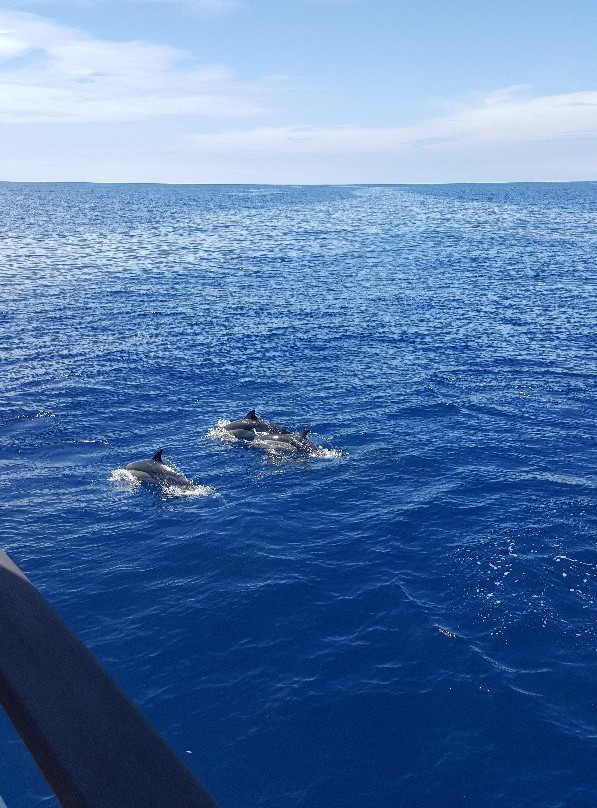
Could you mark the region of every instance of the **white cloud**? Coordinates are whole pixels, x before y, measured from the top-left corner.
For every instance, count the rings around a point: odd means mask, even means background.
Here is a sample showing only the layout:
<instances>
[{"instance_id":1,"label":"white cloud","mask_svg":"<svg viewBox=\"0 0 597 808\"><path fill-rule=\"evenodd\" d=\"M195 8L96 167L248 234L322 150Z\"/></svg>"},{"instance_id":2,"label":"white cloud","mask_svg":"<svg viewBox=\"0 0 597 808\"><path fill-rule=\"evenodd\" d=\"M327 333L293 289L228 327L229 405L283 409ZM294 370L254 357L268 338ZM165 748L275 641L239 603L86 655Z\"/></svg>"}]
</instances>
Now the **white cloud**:
<instances>
[{"instance_id":1,"label":"white cloud","mask_svg":"<svg viewBox=\"0 0 597 808\"><path fill-rule=\"evenodd\" d=\"M325 127L304 126L262 127L246 130L230 130L215 134L202 134L191 136L190 141L195 148L210 153L243 152L248 153L317 153L338 154L388 152L416 149L443 149L464 144L501 143L517 143L573 137L597 136L597 90L558 95L533 97L522 94L522 88L516 87L490 93L480 103L458 106L448 113L413 125L400 127L373 127L351 126Z\"/></svg>"},{"instance_id":2,"label":"white cloud","mask_svg":"<svg viewBox=\"0 0 597 808\"><path fill-rule=\"evenodd\" d=\"M28 49L27 43L15 36L15 32L11 30L0 30L0 60L10 59L24 52Z\"/></svg>"},{"instance_id":3,"label":"white cloud","mask_svg":"<svg viewBox=\"0 0 597 808\"><path fill-rule=\"evenodd\" d=\"M0 179L62 180L220 182L307 182L432 181L542 179L586 179L596 177L597 91L588 90L564 94L539 96L526 87L512 87L457 104L438 105L435 116L404 126L367 126L359 122L341 126L317 125L317 117L302 118L304 125L277 125L273 115L266 119L263 101L289 88L289 79L272 76L246 83L223 65L199 65L192 55L172 47L145 42L104 40L38 15L0 9ZM278 106L286 111L301 100L289 94ZM212 118L199 135L182 134L202 127L198 117ZM263 116L249 123L230 120L259 115ZM136 0L140 2L192 2L188 0ZM98 123L82 130L77 123ZM127 125L101 126L115 121ZM167 126L159 120L171 116Z\"/></svg>"},{"instance_id":4,"label":"white cloud","mask_svg":"<svg viewBox=\"0 0 597 808\"><path fill-rule=\"evenodd\" d=\"M0 121L6 123L98 122L137 120L170 115L224 117L250 116L263 111L259 98L267 83L242 82L226 67L196 65L185 52L166 46L137 41L117 42L92 38L80 30L66 27L34 14L0 11ZM19 62L11 65L10 58L19 56Z\"/></svg>"},{"instance_id":5,"label":"white cloud","mask_svg":"<svg viewBox=\"0 0 597 808\"><path fill-rule=\"evenodd\" d=\"M533 97L523 93L523 88L513 87L491 93L477 106L463 106L444 118L435 119L429 122L430 137L452 137L470 142L524 142L574 136L597 135L597 91L586 91L557 95ZM421 124L422 135L426 136L426 124Z\"/></svg>"}]
</instances>

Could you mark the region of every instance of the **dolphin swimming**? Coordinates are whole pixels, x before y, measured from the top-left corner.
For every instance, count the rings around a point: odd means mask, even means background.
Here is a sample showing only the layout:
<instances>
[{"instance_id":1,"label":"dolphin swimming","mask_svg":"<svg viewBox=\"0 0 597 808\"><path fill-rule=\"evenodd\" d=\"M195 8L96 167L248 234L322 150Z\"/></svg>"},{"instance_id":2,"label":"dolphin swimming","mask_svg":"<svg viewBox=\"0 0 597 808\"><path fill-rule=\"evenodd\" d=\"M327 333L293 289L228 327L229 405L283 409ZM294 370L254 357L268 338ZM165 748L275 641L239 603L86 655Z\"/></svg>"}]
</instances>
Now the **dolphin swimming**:
<instances>
[{"instance_id":1,"label":"dolphin swimming","mask_svg":"<svg viewBox=\"0 0 597 808\"><path fill-rule=\"evenodd\" d=\"M270 434L261 434L257 433L257 438L260 443L270 448L307 453L311 453L319 451L321 447L315 444L306 437L309 432L308 428L296 433Z\"/></svg>"},{"instance_id":2,"label":"dolphin swimming","mask_svg":"<svg viewBox=\"0 0 597 808\"><path fill-rule=\"evenodd\" d=\"M256 415L255 409L252 409L241 419L229 423L223 427L239 439L252 440L255 436L255 432L280 435L287 434L291 434L291 431L274 423L261 418Z\"/></svg>"},{"instance_id":3,"label":"dolphin swimming","mask_svg":"<svg viewBox=\"0 0 597 808\"><path fill-rule=\"evenodd\" d=\"M127 471L139 480L164 486L176 486L182 488L188 488L193 486L192 481L188 479L185 475L177 471L163 462L162 457L163 449L159 449L149 460L141 460L130 463L124 467Z\"/></svg>"},{"instance_id":4,"label":"dolphin swimming","mask_svg":"<svg viewBox=\"0 0 597 808\"><path fill-rule=\"evenodd\" d=\"M257 441L262 445L271 448L309 453L317 451L321 448L307 439L308 428L296 433L273 422L260 418L253 409L242 418L227 424L223 427L239 440L250 441Z\"/></svg>"}]
</instances>

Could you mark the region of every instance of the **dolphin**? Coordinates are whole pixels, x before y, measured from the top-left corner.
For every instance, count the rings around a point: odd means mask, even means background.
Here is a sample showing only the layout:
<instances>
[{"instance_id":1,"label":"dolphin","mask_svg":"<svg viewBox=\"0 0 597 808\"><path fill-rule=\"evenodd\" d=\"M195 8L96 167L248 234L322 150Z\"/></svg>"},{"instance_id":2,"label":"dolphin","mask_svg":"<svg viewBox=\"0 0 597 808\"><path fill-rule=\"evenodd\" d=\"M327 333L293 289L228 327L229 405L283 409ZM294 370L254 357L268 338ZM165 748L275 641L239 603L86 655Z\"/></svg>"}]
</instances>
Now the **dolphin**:
<instances>
[{"instance_id":1,"label":"dolphin","mask_svg":"<svg viewBox=\"0 0 597 808\"><path fill-rule=\"evenodd\" d=\"M310 441L306 437L310 430L306 429L296 433L273 422L260 418L253 409L246 414L243 418L232 422L224 426L236 439L247 441L256 441L271 448L309 453L317 451L320 447Z\"/></svg>"},{"instance_id":2,"label":"dolphin","mask_svg":"<svg viewBox=\"0 0 597 808\"><path fill-rule=\"evenodd\" d=\"M303 452L308 454L316 452L322 448L315 444L306 437L310 430L304 429L297 433L273 434L257 434L256 437L260 443L272 448L284 450Z\"/></svg>"},{"instance_id":3,"label":"dolphin","mask_svg":"<svg viewBox=\"0 0 597 808\"><path fill-rule=\"evenodd\" d=\"M274 423L261 418L256 415L255 409L252 409L241 419L228 423L224 428L240 439L254 439L254 434L252 437L244 434L250 432L259 432L271 434L291 434L291 431Z\"/></svg>"},{"instance_id":4,"label":"dolphin","mask_svg":"<svg viewBox=\"0 0 597 808\"><path fill-rule=\"evenodd\" d=\"M149 460L139 460L128 464L125 468L128 471L139 480L160 485L173 486L184 488L192 487L193 483L183 474L177 471L163 462L162 457L163 449L159 449Z\"/></svg>"}]
</instances>

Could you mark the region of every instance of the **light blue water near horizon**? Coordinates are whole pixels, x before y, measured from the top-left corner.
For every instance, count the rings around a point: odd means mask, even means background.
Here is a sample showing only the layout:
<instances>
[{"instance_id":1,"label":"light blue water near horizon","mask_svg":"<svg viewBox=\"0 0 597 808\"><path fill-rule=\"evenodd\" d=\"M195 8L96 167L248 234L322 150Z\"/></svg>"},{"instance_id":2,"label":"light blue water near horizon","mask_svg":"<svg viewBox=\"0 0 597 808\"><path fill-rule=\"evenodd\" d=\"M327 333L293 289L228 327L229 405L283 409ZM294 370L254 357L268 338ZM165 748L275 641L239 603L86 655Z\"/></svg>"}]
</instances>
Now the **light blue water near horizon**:
<instances>
[{"instance_id":1,"label":"light blue water near horizon","mask_svg":"<svg viewBox=\"0 0 597 808\"><path fill-rule=\"evenodd\" d=\"M0 185L1 410L0 433L2 545L141 708L224 808L454 806L592 806L597 798L595 665L597 658L596 450L595 446L597 183L433 186L310 186ZM317 441L338 452L322 458L280 458L217 439L212 427L251 410L294 428L311 427ZM9 808L57 804L5 716L1 718L0 792ZM113 470L160 448L184 473L215 491L207 496L176 497L110 480Z\"/></svg>"}]
</instances>

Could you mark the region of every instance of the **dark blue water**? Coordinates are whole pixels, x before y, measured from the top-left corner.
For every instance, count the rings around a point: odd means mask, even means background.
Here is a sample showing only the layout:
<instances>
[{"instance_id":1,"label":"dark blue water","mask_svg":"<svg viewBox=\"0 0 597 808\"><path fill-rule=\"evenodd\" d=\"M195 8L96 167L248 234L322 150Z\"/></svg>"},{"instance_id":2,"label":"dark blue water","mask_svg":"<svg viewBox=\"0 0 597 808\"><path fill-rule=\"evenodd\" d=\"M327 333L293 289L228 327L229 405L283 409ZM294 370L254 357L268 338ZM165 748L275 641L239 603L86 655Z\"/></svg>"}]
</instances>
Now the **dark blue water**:
<instances>
[{"instance_id":1,"label":"dark blue water","mask_svg":"<svg viewBox=\"0 0 597 808\"><path fill-rule=\"evenodd\" d=\"M596 336L597 183L560 185L343 187L0 185L1 392L0 499L4 547L225 808L330 808L593 806L597 798ZM255 407L259 414L294 428L311 427L328 456L285 459L220 440L212 428ZM6 718L1 719L0 791L9 808L56 804ZM181 497L111 479L114 470L163 446L167 458L213 493Z\"/></svg>"}]
</instances>

